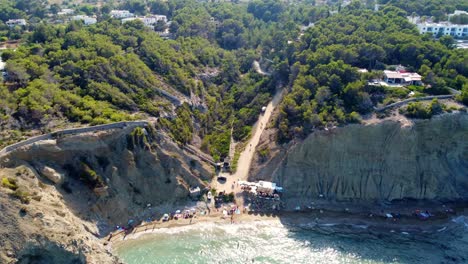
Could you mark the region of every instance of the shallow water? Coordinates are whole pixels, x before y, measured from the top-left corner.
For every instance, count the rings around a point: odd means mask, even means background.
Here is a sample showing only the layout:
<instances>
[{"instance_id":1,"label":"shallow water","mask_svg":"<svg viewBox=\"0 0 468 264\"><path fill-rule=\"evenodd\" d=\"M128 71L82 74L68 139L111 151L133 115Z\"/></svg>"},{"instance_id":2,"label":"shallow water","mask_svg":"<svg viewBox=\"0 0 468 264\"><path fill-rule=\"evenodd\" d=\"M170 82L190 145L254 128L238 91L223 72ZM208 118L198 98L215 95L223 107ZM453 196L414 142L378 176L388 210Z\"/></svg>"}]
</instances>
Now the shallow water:
<instances>
[{"instance_id":1,"label":"shallow water","mask_svg":"<svg viewBox=\"0 0 468 264\"><path fill-rule=\"evenodd\" d=\"M365 233L365 227L357 227L356 233L330 232L330 226L322 227L325 229L308 230L287 227L277 222L256 222L231 225L227 224L201 223L190 226L156 230L154 234L145 235L137 239L127 241L119 245L115 250L118 256L127 264L155 263L373 263L468 263L468 230L463 218L456 227L442 230L436 234L417 235L413 234L391 233L377 236Z\"/></svg>"}]
</instances>

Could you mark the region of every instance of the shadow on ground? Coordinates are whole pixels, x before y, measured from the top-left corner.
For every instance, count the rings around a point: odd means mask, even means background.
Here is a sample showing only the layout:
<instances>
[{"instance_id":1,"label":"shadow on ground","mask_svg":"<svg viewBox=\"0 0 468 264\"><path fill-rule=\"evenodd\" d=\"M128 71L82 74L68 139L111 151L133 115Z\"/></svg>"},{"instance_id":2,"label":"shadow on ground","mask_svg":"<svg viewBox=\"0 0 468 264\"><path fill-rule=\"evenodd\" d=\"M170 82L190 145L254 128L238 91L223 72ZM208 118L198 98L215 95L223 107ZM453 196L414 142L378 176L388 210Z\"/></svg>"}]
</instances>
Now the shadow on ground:
<instances>
[{"instance_id":1,"label":"shadow on ground","mask_svg":"<svg viewBox=\"0 0 468 264\"><path fill-rule=\"evenodd\" d=\"M82 264L86 263L85 256L81 253L75 253L68 251L59 245L48 240L43 240L39 242L31 242L25 245L25 247L18 255L18 264L48 264L52 263L57 264Z\"/></svg>"}]
</instances>

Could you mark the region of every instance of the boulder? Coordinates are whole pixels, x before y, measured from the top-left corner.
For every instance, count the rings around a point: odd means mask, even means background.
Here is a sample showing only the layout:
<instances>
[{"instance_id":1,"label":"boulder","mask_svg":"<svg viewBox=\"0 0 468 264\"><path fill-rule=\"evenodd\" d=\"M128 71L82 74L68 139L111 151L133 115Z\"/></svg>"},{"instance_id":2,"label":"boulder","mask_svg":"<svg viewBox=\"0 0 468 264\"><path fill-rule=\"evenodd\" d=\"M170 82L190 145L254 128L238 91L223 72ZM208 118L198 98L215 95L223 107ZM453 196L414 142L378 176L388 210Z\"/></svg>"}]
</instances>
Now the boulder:
<instances>
[{"instance_id":1,"label":"boulder","mask_svg":"<svg viewBox=\"0 0 468 264\"><path fill-rule=\"evenodd\" d=\"M54 169L47 166L43 166L45 167L41 170L41 174L48 179L56 184L62 182L63 178L63 175L59 173L55 170Z\"/></svg>"}]
</instances>

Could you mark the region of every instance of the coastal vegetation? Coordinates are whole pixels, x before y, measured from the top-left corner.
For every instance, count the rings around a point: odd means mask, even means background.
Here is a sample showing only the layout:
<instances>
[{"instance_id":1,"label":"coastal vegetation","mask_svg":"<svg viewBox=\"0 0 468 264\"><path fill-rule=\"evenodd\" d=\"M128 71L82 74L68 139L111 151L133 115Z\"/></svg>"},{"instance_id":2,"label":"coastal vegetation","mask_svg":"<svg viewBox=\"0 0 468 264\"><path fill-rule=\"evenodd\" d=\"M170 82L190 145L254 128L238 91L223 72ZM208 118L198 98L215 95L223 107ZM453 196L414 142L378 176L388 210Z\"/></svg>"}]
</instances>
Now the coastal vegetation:
<instances>
[{"instance_id":1,"label":"coastal vegetation","mask_svg":"<svg viewBox=\"0 0 468 264\"><path fill-rule=\"evenodd\" d=\"M21 203L26 204L30 203L31 197L32 195L27 191L26 186L20 186L17 179L12 177L3 177L1 180L1 186L10 190L12 191L8 194L12 197L21 201ZM40 200L42 198L36 193L35 193L32 198L36 200Z\"/></svg>"},{"instance_id":2,"label":"coastal vegetation","mask_svg":"<svg viewBox=\"0 0 468 264\"><path fill-rule=\"evenodd\" d=\"M84 183L88 185L92 188L101 187L105 186L105 184L101 176L98 175L87 163L83 162L81 162L81 171L80 178Z\"/></svg>"},{"instance_id":3,"label":"coastal vegetation","mask_svg":"<svg viewBox=\"0 0 468 264\"><path fill-rule=\"evenodd\" d=\"M445 105L438 103L440 102L436 99L432 99L434 100L429 104L425 104L421 102L415 102L409 103L407 107L403 109L401 109L401 113L411 118L416 118L427 119L435 115L442 113L445 107Z\"/></svg>"},{"instance_id":4,"label":"coastal vegetation","mask_svg":"<svg viewBox=\"0 0 468 264\"><path fill-rule=\"evenodd\" d=\"M420 35L409 17L419 15L435 21L446 20L446 13L466 6L462 1L418 0L414 1L384 0L323 1L305 0L282 1L272 0L233 1L168 0L63 1L60 5L42 1L0 1L0 42L2 62L0 92L0 195L2 207L0 246L8 252L0 254L0 262L28 262L28 250L32 251L31 259L53 259L62 256L44 245L29 249L24 241L38 242L49 239L63 250L81 254L83 263L119 263L109 248L110 244L132 236L139 231L203 221L240 222L260 216L276 216L282 220L291 217L297 224L314 222L314 228L354 230L356 226L376 230L405 238L416 235L423 220L429 225L435 224L433 232L452 228L446 224L467 196L466 161L466 114L441 115L445 112L466 111L462 104L468 105L468 55L451 36ZM124 9L139 17L124 20L111 14L129 13L119 10ZM129 120L119 123L91 128L86 126ZM340 217L345 225L329 226ZM186 203L189 198L210 204ZM369 261L355 249L352 255ZM3 149L6 145L31 137L27 140ZM162 19L156 23L147 22L157 17ZM346 125L361 122L371 125Z\"/></svg>"},{"instance_id":5,"label":"coastal vegetation","mask_svg":"<svg viewBox=\"0 0 468 264\"><path fill-rule=\"evenodd\" d=\"M359 121L359 115L371 112L378 103L390 103L391 98L405 98L409 92L406 88L390 87L386 88L368 84L367 80L373 78L378 71L391 68L387 65L405 65L409 70L420 72L427 87L416 88L422 94L449 94L447 86L460 90L467 81L468 69L465 62L468 58L468 54L461 49L455 49L431 38L418 35L414 27L406 18L407 12L392 6L387 6L378 12L363 9L358 2L354 2L339 14L319 21L314 27L307 31L298 44L292 58L290 74L291 91L283 99L277 124L280 140L288 140L296 136L306 136L312 129L331 125L335 125ZM374 71L370 73L358 73L358 67Z\"/></svg>"},{"instance_id":6,"label":"coastal vegetation","mask_svg":"<svg viewBox=\"0 0 468 264\"><path fill-rule=\"evenodd\" d=\"M381 1L380 11L374 11L372 4L355 1L346 6L327 5L291 4L269 0L244 3L199 3L189 0L153 1L146 5L140 1L127 1L95 7L85 4L73 6L77 14L97 15L98 23L87 27L80 21L49 24L43 14L50 12L53 18L57 18L58 7L53 5L48 8L43 2L31 3L1 1L0 9L5 11L0 19L4 24L8 19L25 18L34 22L22 27L10 27L0 24L0 37L11 39L13 33L23 41L18 48L3 51L1 55L6 64L4 79L0 87L0 126L4 132L1 136L2 145L19 139L28 130L47 131L70 123L95 125L111 122L158 117L158 127L168 131L179 144L187 144L198 138L202 149L219 161L228 155L231 139L242 141L248 138L262 107L267 104L278 89L286 90L274 123L278 131L278 140L284 142L296 137L304 137L313 130L348 123L358 123L378 105L385 105L408 97L409 91L420 97L429 94L449 94L449 88L462 91L456 98L463 103L467 103L467 53L454 48L451 36L436 39L419 34L406 17L414 12L420 15L431 15L423 9L416 10L421 5L434 5L434 1L415 1L405 6L399 1ZM415 86L404 88L369 85L368 80L382 77L382 71L400 64L422 75L425 86ZM109 16L110 9L127 9L137 15L145 15L148 11L166 16L173 22L167 27L172 39L166 39L140 21L123 23ZM457 1L448 1L437 7L442 13L465 7ZM273 74L264 75L252 68L253 61L259 61ZM181 101L177 105L167 94ZM358 69L367 69L368 73L361 73ZM198 105L192 104L193 100L202 102Z\"/></svg>"},{"instance_id":7,"label":"coastal vegetation","mask_svg":"<svg viewBox=\"0 0 468 264\"><path fill-rule=\"evenodd\" d=\"M138 127L137 126L127 137L127 146L130 150L134 150L137 147L148 149L150 149L150 147L148 143L148 139L147 137L148 133L144 128Z\"/></svg>"},{"instance_id":8,"label":"coastal vegetation","mask_svg":"<svg viewBox=\"0 0 468 264\"><path fill-rule=\"evenodd\" d=\"M20 187L18 187L16 179L11 177L3 177L1 182L2 184L2 186L14 191L18 189Z\"/></svg>"},{"instance_id":9,"label":"coastal vegetation","mask_svg":"<svg viewBox=\"0 0 468 264\"><path fill-rule=\"evenodd\" d=\"M397 0L379 0L378 2L381 4L386 4L395 6L404 10L409 14L417 14L421 16L434 17L438 21L446 21L446 13L451 13L456 10L468 10L468 4L466 1L452 0L419 0L415 1Z\"/></svg>"}]
</instances>

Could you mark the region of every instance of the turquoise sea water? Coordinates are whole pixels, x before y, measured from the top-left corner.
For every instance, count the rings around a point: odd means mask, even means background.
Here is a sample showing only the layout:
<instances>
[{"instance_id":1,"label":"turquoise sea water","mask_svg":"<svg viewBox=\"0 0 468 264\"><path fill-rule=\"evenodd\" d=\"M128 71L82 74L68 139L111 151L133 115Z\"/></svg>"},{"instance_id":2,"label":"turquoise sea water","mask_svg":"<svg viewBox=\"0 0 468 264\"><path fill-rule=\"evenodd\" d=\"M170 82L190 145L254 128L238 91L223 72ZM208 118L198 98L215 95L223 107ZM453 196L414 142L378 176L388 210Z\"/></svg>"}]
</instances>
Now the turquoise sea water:
<instances>
[{"instance_id":1,"label":"turquoise sea water","mask_svg":"<svg viewBox=\"0 0 468 264\"><path fill-rule=\"evenodd\" d=\"M334 232L332 225L325 225L314 230L307 230L300 228L290 228L273 221L236 224L232 225L228 224L201 223L190 226L158 230L154 233L142 236L137 239L129 240L119 245L114 251L126 264L159 263L313 263L445 263L468 263L468 230L462 218L457 225L432 234L391 233L378 235L367 232L364 226L356 227L356 233L351 230L347 232Z\"/></svg>"}]
</instances>

